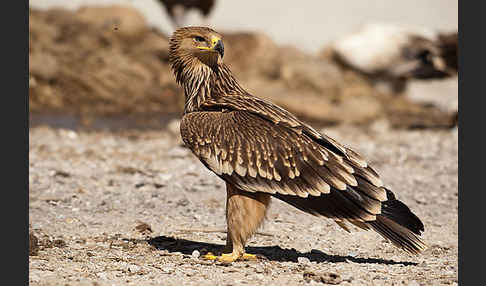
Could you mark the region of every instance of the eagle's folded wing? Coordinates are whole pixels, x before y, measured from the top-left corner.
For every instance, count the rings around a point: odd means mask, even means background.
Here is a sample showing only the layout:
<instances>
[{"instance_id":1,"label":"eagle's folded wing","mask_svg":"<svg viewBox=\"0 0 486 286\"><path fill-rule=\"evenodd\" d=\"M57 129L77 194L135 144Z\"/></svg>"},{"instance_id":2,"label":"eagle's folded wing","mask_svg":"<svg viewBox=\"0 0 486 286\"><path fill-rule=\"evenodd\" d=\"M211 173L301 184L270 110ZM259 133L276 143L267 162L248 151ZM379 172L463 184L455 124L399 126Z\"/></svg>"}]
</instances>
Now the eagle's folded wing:
<instances>
[{"instance_id":1,"label":"eagle's folded wing","mask_svg":"<svg viewBox=\"0 0 486 286\"><path fill-rule=\"evenodd\" d=\"M291 118L282 125L263 118L249 111L229 111L227 112L194 112L185 115L181 123L181 133L185 143L209 169L228 182L245 191L252 192L266 192L271 194L293 196L301 198L327 196L333 202L325 210L321 210L319 214L336 219L345 219L360 222L372 221L376 219L376 215L381 213L381 202L387 199L386 191L375 172L367 166L349 158L338 154L332 149L326 147L304 132L296 132Z\"/></svg>"},{"instance_id":2,"label":"eagle's folded wing","mask_svg":"<svg viewBox=\"0 0 486 286\"><path fill-rule=\"evenodd\" d=\"M339 155L347 158L353 161L361 167L367 167L366 161L357 153L343 146L333 139L317 131L309 125L301 121L291 113L286 110L263 99L249 95L233 95L229 96L222 96L209 99L202 104L202 108L214 109L243 110L254 114L275 124L290 128L291 130L300 134L303 133L317 143ZM377 180L379 181L378 175L370 168L369 168L374 174Z\"/></svg>"}]
</instances>

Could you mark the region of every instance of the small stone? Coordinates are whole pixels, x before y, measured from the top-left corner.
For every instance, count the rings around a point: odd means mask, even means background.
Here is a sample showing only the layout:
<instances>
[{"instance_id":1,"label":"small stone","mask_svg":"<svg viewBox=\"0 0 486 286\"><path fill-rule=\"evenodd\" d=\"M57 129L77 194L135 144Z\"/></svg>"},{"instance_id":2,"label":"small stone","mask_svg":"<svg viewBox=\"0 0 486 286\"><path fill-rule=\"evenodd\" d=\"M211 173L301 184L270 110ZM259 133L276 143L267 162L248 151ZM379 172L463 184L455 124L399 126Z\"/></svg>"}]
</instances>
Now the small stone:
<instances>
[{"instance_id":1,"label":"small stone","mask_svg":"<svg viewBox=\"0 0 486 286\"><path fill-rule=\"evenodd\" d=\"M102 279L108 279L107 274L106 272L99 272L95 274L97 275L96 276Z\"/></svg>"},{"instance_id":2,"label":"small stone","mask_svg":"<svg viewBox=\"0 0 486 286\"><path fill-rule=\"evenodd\" d=\"M310 262L310 260L306 257L298 257L298 259L297 259L299 264L309 264Z\"/></svg>"},{"instance_id":3,"label":"small stone","mask_svg":"<svg viewBox=\"0 0 486 286\"><path fill-rule=\"evenodd\" d=\"M409 286L420 286L420 285L417 281L413 280L409 282L408 285Z\"/></svg>"},{"instance_id":4,"label":"small stone","mask_svg":"<svg viewBox=\"0 0 486 286\"><path fill-rule=\"evenodd\" d=\"M172 268L168 267L164 267L160 269L162 272L162 273L169 274L173 272L175 270Z\"/></svg>"},{"instance_id":5,"label":"small stone","mask_svg":"<svg viewBox=\"0 0 486 286\"><path fill-rule=\"evenodd\" d=\"M347 255L354 258L355 256L356 258L358 254L354 252L349 252Z\"/></svg>"},{"instance_id":6,"label":"small stone","mask_svg":"<svg viewBox=\"0 0 486 286\"><path fill-rule=\"evenodd\" d=\"M54 239L56 240L52 241L52 245L55 247L62 248L67 246L65 245L67 245L65 241L61 239Z\"/></svg>"},{"instance_id":7,"label":"small stone","mask_svg":"<svg viewBox=\"0 0 486 286\"><path fill-rule=\"evenodd\" d=\"M341 283L343 281L340 275L336 273L326 272L319 273L315 273L310 271L306 271L303 273L303 277L306 282L309 283L312 281L328 284L336 285Z\"/></svg>"},{"instance_id":8,"label":"small stone","mask_svg":"<svg viewBox=\"0 0 486 286\"><path fill-rule=\"evenodd\" d=\"M153 232L150 225L144 222L139 222L139 224L134 228L141 233L149 233Z\"/></svg>"},{"instance_id":9,"label":"small stone","mask_svg":"<svg viewBox=\"0 0 486 286\"><path fill-rule=\"evenodd\" d=\"M78 136L76 132L72 130L68 130L62 129L60 131L60 135L64 137L66 137L70 139L77 139Z\"/></svg>"},{"instance_id":10,"label":"small stone","mask_svg":"<svg viewBox=\"0 0 486 286\"><path fill-rule=\"evenodd\" d=\"M184 207L188 205L189 205L190 201L185 198L183 198L176 202L176 206L180 206Z\"/></svg>"},{"instance_id":11,"label":"small stone","mask_svg":"<svg viewBox=\"0 0 486 286\"><path fill-rule=\"evenodd\" d=\"M198 250L194 250L191 255L193 258L199 258L200 256L200 252Z\"/></svg>"},{"instance_id":12,"label":"small stone","mask_svg":"<svg viewBox=\"0 0 486 286\"><path fill-rule=\"evenodd\" d=\"M140 267L136 265L129 265L128 270L133 273L140 271Z\"/></svg>"},{"instance_id":13,"label":"small stone","mask_svg":"<svg viewBox=\"0 0 486 286\"><path fill-rule=\"evenodd\" d=\"M259 280L264 280L265 276L262 274L255 274L254 277Z\"/></svg>"},{"instance_id":14,"label":"small stone","mask_svg":"<svg viewBox=\"0 0 486 286\"><path fill-rule=\"evenodd\" d=\"M69 130L66 134L66 136L70 139L77 139L78 136L77 133L71 130Z\"/></svg>"}]
</instances>

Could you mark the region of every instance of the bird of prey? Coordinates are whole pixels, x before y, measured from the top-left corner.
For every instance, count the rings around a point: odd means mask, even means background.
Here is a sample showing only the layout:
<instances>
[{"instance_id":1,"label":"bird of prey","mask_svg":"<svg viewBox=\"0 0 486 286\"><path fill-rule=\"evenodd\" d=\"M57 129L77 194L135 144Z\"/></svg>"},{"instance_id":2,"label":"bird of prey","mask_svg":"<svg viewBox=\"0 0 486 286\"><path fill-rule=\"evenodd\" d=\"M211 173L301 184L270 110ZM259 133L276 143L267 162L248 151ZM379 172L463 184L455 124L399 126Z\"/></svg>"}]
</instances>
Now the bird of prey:
<instances>
[{"instance_id":1,"label":"bird of prey","mask_svg":"<svg viewBox=\"0 0 486 286\"><path fill-rule=\"evenodd\" d=\"M245 244L263 221L272 197L283 201L307 213L332 219L348 232L349 223L365 230L373 229L397 246L410 253L417 254L427 247L420 236L425 227L419 218L388 189L384 187L379 175L359 154L347 148L303 122L287 111L269 102L252 95L241 86L228 67L223 63L224 47L221 35L210 28L202 27L184 27L175 31L170 39L169 60L177 82L183 87L185 95L185 106L180 128L181 136L184 142L205 166L226 182L226 208L227 236L226 245L220 255L208 254L204 258L228 262L237 260L254 259L254 255L245 253Z\"/></svg>"},{"instance_id":2,"label":"bird of prey","mask_svg":"<svg viewBox=\"0 0 486 286\"><path fill-rule=\"evenodd\" d=\"M183 26L185 19L187 10L194 9L199 10L201 14L204 18L207 18L214 6L215 0L158 0L162 3L170 17L173 24L176 28Z\"/></svg>"}]
</instances>

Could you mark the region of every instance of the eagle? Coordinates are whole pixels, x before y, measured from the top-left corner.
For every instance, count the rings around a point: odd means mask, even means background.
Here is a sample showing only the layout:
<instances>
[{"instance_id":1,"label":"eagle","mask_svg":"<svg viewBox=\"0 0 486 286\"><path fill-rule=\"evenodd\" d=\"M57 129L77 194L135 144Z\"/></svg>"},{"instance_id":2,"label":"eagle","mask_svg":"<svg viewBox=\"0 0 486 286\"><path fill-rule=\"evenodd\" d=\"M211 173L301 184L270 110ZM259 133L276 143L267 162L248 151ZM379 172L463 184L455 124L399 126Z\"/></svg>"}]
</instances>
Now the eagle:
<instances>
[{"instance_id":1,"label":"eagle","mask_svg":"<svg viewBox=\"0 0 486 286\"><path fill-rule=\"evenodd\" d=\"M169 61L177 83L184 88L185 104L180 126L181 136L185 144L200 161L226 183L226 211L227 233L226 245L220 253L207 253L204 258L227 262L256 259L256 255L245 253L245 244L256 231L264 220L272 198L276 198L312 215L333 219L339 226L349 232L349 226L353 225L366 230L372 229L408 253L417 254L426 249L426 245L420 236L424 229L423 223L405 204L397 199L392 191L384 186L378 174L361 155L319 132L284 109L251 94L240 85L228 66L223 63L224 46L221 34L207 27L183 27L176 30L170 38L169 49Z\"/></svg>"}]
</instances>

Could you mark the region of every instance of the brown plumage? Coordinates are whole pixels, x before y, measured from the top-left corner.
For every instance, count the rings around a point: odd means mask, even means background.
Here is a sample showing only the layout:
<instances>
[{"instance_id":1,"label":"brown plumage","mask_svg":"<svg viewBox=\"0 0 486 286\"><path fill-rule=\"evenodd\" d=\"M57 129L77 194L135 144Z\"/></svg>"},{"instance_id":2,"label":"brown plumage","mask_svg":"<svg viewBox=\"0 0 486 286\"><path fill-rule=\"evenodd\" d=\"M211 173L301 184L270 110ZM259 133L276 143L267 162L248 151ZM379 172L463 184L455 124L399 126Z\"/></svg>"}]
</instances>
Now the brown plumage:
<instances>
[{"instance_id":1,"label":"brown plumage","mask_svg":"<svg viewBox=\"0 0 486 286\"><path fill-rule=\"evenodd\" d=\"M198 27L187 27L176 30L171 38L169 57L177 82L184 87L186 101L184 113L181 123L181 134L185 143L204 165L225 181L227 186L227 213L228 233L227 246L219 260L231 261L252 257L244 253L244 246L247 240L261 224L270 201L271 196L286 202L308 213L333 219L342 227L348 231L347 222L364 229L373 229L399 247L411 253L418 253L425 249L425 244L419 236L424 229L422 222L384 186L376 171L358 154L309 126L284 109L250 94L240 86L228 67L222 61L224 50L221 35L208 28Z\"/></svg>"}]
</instances>

